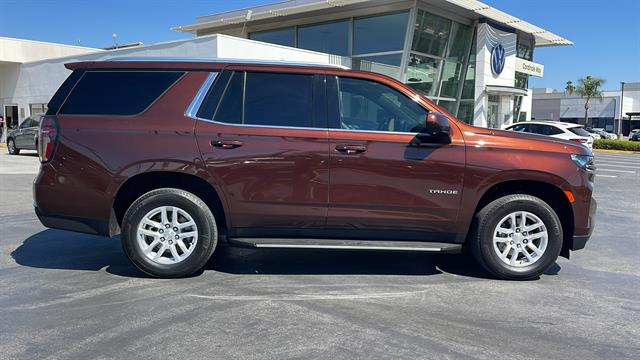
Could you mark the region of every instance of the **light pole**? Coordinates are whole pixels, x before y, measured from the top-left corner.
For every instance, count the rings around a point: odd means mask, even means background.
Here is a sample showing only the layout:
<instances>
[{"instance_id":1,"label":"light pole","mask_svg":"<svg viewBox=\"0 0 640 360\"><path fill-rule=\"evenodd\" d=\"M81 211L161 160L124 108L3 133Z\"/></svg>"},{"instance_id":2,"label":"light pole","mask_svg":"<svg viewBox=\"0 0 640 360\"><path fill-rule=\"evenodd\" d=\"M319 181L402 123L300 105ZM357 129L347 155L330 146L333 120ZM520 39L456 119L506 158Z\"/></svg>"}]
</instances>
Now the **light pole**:
<instances>
[{"instance_id":1,"label":"light pole","mask_svg":"<svg viewBox=\"0 0 640 360\"><path fill-rule=\"evenodd\" d=\"M624 98L624 88L625 82L621 80L621 99L620 104L621 108L620 109L620 116L617 134L618 132L618 139L622 140L622 126L624 118L624 112L623 108Z\"/></svg>"}]
</instances>

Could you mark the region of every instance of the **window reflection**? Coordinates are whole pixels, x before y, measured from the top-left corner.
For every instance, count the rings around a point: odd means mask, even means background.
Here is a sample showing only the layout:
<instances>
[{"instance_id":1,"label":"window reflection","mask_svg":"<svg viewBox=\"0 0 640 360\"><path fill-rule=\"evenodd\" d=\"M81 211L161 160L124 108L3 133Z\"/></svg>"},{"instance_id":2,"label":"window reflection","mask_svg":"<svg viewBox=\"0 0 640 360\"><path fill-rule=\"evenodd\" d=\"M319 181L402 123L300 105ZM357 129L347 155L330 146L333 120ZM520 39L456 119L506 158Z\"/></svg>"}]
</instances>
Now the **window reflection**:
<instances>
[{"instance_id":1,"label":"window reflection","mask_svg":"<svg viewBox=\"0 0 640 360\"><path fill-rule=\"evenodd\" d=\"M402 53L395 54L372 56L358 57L352 59L352 68L354 69L374 72L384 74L398 79L400 75L400 68L402 57Z\"/></svg>"},{"instance_id":2,"label":"window reflection","mask_svg":"<svg viewBox=\"0 0 640 360\"><path fill-rule=\"evenodd\" d=\"M362 54L395 51L401 51L403 50L409 12L402 12L400 13L382 15L354 19L353 42L353 55Z\"/></svg>"},{"instance_id":3,"label":"window reflection","mask_svg":"<svg viewBox=\"0 0 640 360\"><path fill-rule=\"evenodd\" d=\"M257 32L253 32L249 34L249 38L253 40L265 42L286 46L295 46L295 30L294 26L289 28L285 28L273 30L263 31Z\"/></svg>"},{"instance_id":4,"label":"window reflection","mask_svg":"<svg viewBox=\"0 0 640 360\"><path fill-rule=\"evenodd\" d=\"M328 23L305 26L298 27L298 47L304 49L345 56L349 55L349 41L348 37L349 31L349 21L341 21L337 22Z\"/></svg>"},{"instance_id":5,"label":"window reflection","mask_svg":"<svg viewBox=\"0 0 640 360\"><path fill-rule=\"evenodd\" d=\"M440 61L432 58L414 54L410 54L409 63L407 69L407 83L412 87L423 92L426 95L431 96L435 94L435 89L434 84L436 82L439 71Z\"/></svg>"},{"instance_id":6,"label":"window reflection","mask_svg":"<svg viewBox=\"0 0 640 360\"><path fill-rule=\"evenodd\" d=\"M431 55L443 57L449 35L451 28L451 20L419 10L417 16L412 47L412 50Z\"/></svg>"}]
</instances>

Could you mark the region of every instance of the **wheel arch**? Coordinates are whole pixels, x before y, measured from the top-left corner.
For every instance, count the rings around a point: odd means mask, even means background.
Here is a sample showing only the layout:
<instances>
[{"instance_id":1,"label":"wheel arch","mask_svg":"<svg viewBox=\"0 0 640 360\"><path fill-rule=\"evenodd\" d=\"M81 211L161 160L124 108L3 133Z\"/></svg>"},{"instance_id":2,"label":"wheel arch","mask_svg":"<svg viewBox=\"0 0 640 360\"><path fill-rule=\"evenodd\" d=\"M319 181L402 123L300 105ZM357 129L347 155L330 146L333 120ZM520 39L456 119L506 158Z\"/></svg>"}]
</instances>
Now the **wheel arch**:
<instances>
[{"instance_id":1,"label":"wheel arch","mask_svg":"<svg viewBox=\"0 0 640 360\"><path fill-rule=\"evenodd\" d=\"M117 233L121 224L125 213L132 203L143 194L156 189L163 188L175 188L184 190L192 193L204 201L213 213L218 225L218 230L220 235L226 235L228 223L227 212L218 191L206 180L196 175L187 173L167 171L152 171L138 174L127 179L118 189L115 194L112 209L110 224L111 233Z\"/></svg>"},{"instance_id":2,"label":"wheel arch","mask_svg":"<svg viewBox=\"0 0 640 360\"><path fill-rule=\"evenodd\" d=\"M574 218L573 207L563 189L557 185L545 181L525 179L519 180L507 180L494 184L485 191L477 203L473 213L473 217L489 203L503 196L514 194L524 194L534 196L546 202L557 214L561 222L563 230L563 243L561 252L561 256L569 258L569 247L573 239L574 229ZM470 222L469 230L474 223ZM471 232L468 231L467 236Z\"/></svg>"}]
</instances>

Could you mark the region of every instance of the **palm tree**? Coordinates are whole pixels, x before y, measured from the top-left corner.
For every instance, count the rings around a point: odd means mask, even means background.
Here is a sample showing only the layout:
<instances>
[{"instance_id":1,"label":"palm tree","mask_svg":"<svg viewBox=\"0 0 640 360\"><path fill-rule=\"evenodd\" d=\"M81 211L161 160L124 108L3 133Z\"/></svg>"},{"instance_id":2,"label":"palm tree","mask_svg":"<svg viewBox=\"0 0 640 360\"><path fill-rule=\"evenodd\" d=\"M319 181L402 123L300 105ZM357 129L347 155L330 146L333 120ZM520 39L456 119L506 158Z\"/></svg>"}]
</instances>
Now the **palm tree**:
<instances>
[{"instance_id":1,"label":"palm tree","mask_svg":"<svg viewBox=\"0 0 640 360\"><path fill-rule=\"evenodd\" d=\"M590 108L591 104L591 99L597 99L602 101L603 95L600 87L605 83L604 79L595 78L589 75L584 78L578 79L578 85L575 91L580 96L585 99L585 126L589 128L591 125L589 122L588 112Z\"/></svg>"},{"instance_id":2,"label":"palm tree","mask_svg":"<svg viewBox=\"0 0 640 360\"><path fill-rule=\"evenodd\" d=\"M566 82L565 92L571 95L575 92L576 88L572 81L570 80Z\"/></svg>"}]
</instances>

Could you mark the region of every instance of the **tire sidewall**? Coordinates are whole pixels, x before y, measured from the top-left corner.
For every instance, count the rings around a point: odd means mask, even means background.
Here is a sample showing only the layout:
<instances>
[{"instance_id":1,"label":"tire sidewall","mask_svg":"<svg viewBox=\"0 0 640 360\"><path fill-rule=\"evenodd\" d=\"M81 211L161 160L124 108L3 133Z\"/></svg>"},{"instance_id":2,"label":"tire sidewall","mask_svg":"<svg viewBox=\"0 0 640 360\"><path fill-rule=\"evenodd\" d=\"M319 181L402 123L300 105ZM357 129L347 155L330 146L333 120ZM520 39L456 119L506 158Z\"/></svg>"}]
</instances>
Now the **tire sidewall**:
<instances>
[{"instance_id":1,"label":"tire sidewall","mask_svg":"<svg viewBox=\"0 0 640 360\"><path fill-rule=\"evenodd\" d=\"M9 138L7 141L7 147L9 154L14 155L18 154L18 150L16 146L15 141L13 138Z\"/></svg>"},{"instance_id":2,"label":"tire sidewall","mask_svg":"<svg viewBox=\"0 0 640 360\"><path fill-rule=\"evenodd\" d=\"M150 275L158 277L182 277L187 276L197 271L204 266L217 246L217 229L214 218L207 206L193 194L181 190L171 191L167 189L161 189L169 191L153 191L144 195L133 203L125 215L123 221L122 241L124 250L131 261L141 270ZM138 244L137 235L138 224L149 211L162 206L175 206L187 212L193 218L198 230L198 237L195 249L188 258L176 264L161 264L147 258Z\"/></svg>"},{"instance_id":3,"label":"tire sidewall","mask_svg":"<svg viewBox=\"0 0 640 360\"><path fill-rule=\"evenodd\" d=\"M521 199L517 199L509 202L502 206L487 214L487 218L480 230L480 249L486 264L493 273L505 278L524 278L522 279L534 278L545 271L555 262L559 255L562 247L562 227L560 221L554 211L545 203L541 199L536 201ZM505 264L498 256L493 249L493 239L494 231L500 221L509 214L517 211L526 211L535 215L541 219L547 229L548 237L547 247L540 259L533 264L522 267L516 267Z\"/></svg>"}]
</instances>

